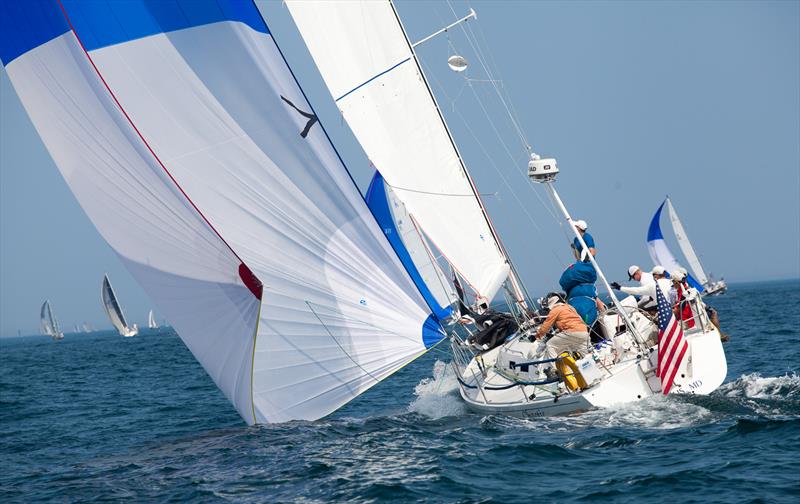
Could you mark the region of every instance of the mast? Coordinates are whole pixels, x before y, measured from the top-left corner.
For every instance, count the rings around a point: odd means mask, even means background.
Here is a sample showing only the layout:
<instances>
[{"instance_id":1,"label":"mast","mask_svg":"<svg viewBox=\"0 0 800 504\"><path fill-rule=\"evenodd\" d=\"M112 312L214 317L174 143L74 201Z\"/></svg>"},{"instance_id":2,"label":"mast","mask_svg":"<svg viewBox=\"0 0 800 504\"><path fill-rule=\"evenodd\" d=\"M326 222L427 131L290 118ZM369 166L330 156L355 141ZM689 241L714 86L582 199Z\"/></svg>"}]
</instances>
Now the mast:
<instances>
[{"instance_id":1,"label":"mast","mask_svg":"<svg viewBox=\"0 0 800 504\"><path fill-rule=\"evenodd\" d=\"M415 65L428 92L444 128L455 152L464 175L468 181L486 222L498 246L500 252L505 258L510 268L508 277L511 282L517 303L523 308L528 308L522 285L512 261L499 236L490 218L474 182L467 169L457 145L442 113L441 109L424 73L415 50L416 46L438 34L456 24L467 21L472 17L477 17L472 9L469 15L452 24L446 28L427 37L414 44L412 44L392 0L388 0L400 28L410 51Z\"/></svg>"},{"instance_id":2,"label":"mast","mask_svg":"<svg viewBox=\"0 0 800 504\"><path fill-rule=\"evenodd\" d=\"M582 236L577 230L574 222L555 188L553 183L559 171L555 159L541 159L537 154L532 154L529 166L529 176L533 182L544 184L564 217L568 225L581 245L581 250L589 250ZM623 307L616 296L600 266L590 252L588 258L595 269L618 312L633 335L640 347L644 344L643 340Z\"/></svg>"}]
</instances>

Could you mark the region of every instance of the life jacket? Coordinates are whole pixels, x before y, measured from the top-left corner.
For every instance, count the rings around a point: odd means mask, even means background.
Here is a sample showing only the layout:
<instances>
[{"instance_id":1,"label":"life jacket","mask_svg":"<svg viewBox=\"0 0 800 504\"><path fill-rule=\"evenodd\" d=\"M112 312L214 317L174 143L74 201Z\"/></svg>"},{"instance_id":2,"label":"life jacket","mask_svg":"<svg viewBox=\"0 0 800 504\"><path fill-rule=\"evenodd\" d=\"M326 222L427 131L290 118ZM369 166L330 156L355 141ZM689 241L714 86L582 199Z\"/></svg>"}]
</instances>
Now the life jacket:
<instances>
[{"instance_id":1,"label":"life jacket","mask_svg":"<svg viewBox=\"0 0 800 504\"><path fill-rule=\"evenodd\" d=\"M687 301L684 292L683 284L677 287L677 302L679 309L679 315L680 319L686 323L686 327L690 329L695 326L694 316L690 305Z\"/></svg>"},{"instance_id":2,"label":"life jacket","mask_svg":"<svg viewBox=\"0 0 800 504\"><path fill-rule=\"evenodd\" d=\"M562 274L559 283L562 288L567 294L567 303L574 307L586 324L590 326L594 323L597 318L597 308L595 300L597 296L597 292L594 284L597 279L597 274L591 263L578 261L570 265Z\"/></svg>"}]
</instances>

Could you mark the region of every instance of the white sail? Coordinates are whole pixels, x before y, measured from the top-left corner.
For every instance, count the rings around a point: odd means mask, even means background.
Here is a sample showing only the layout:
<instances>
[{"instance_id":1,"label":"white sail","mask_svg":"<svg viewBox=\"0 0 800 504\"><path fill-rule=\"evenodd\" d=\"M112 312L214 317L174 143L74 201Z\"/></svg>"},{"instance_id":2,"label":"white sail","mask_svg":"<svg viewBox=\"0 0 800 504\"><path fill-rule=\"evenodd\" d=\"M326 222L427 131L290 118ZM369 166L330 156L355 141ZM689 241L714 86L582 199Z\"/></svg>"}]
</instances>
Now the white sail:
<instances>
[{"instance_id":1,"label":"white sail","mask_svg":"<svg viewBox=\"0 0 800 504\"><path fill-rule=\"evenodd\" d=\"M101 298L107 315L115 328L121 336L131 337L137 333L136 328L129 328L125 319L124 314L111 284L107 275L105 274L101 288Z\"/></svg>"},{"instance_id":2,"label":"white sail","mask_svg":"<svg viewBox=\"0 0 800 504\"><path fill-rule=\"evenodd\" d=\"M681 223L669 197L666 197L668 213L676 239L697 281L705 287L708 283L708 279Z\"/></svg>"},{"instance_id":3,"label":"white sail","mask_svg":"<svg viewBox=\"0 0 800 504\"><path fill-rule=\"evenodd\" d=\"M458 298L452 283L442 270L434 251L418 228L414 219L408 212L405 205L382 177L380 173L376 172L367 191L366 200L370 209L431 309L441 321L452 315Z\"/></svg>"},{"instance_id":4,"label":"white sail","mask_svg":"<svg viewBox=\"0 0 800 504\"><path fill-rule=\"evenodd\" d=\"M429 239L478 294L492 298L509 274L510 266L446 125L392 4L389 0L373 1L288 0L288 8L329 90L345 119L371 161Z\"/></svg>"},{"instance_id":5,"label":"white sail","mask_svg":"<svg viewBox=\"0 0 800 504\"><path fill-rule=\"evenodd\" d=\"M444 334L374 219L292 75L254 3L231 0L175 0L171 2L106 2L72 1L63 3L3 2L1 15L16 43L0 53L14 87L57 166L87 215L245 421L255 423L319 418L340 407L425 352Z\"/></svg>"},{"instance_id":6,"label":"white sail","mask_svg":"<svg viewBox=\"0 0 800 504\"><path fill-rule=\"evenodd\" d=\"M54 339L63 339L63 332L60 330L58 322L52 310L49 300L46 300L43 304L40 311L40 322L42 333Z\"/></svg>"},{"instance_id":7,"label":"white sail","mask_svg":"<svg viewBox=\"0 0 800 504\"><path fill-rule=\"evenodd\" d=\"M153 311L152 308L149 312L148 317L148 328L153 329L159 328L154 317Z\"/></svg>"}]
</instances>

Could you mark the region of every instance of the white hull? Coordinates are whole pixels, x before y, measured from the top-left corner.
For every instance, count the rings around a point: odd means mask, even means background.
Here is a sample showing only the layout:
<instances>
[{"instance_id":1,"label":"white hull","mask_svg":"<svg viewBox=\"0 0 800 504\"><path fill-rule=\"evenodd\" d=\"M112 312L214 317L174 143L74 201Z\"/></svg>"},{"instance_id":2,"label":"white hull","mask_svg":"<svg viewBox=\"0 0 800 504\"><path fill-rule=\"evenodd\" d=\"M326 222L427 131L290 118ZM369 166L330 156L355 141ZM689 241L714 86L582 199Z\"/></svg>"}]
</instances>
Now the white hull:
<instances>
[{"instance_id":1,"label":"white hull","mask_svg":"<svg viewBox=\"0 0 800 504\"><path fill-rule=\"evenodd\" d=\"M123 330L119 331L120 335L127 338L136 336L138 333L138 328L135 327L131 329Z\"/></svg>"},{"instance_id":2,"label":"white hull","mask_svg":"<svg viewBox=\"0 0 800 504\"><path fill-rule=\"evenodd\" d=\"M535 354L538 343L529 342L523 334L496 348L473 359L463 371L456 370L460 377L460 393L470 410L482 413L522 414L533 416L550 416L567 414L633 402L661 393L661 382L655 375L657 356L657 345L652 345L643 353L633 345L624 350L614 341L615 363L607 362L609 353L603 357L595 349L596 360L605 364L597 367L599 374L584 390L570 391L563 382L540 385L528 384L547 379L533 371L525 375L509 366L509 362L525 362L527 356ZM670 394L709 394L722 384L727 374L727 365L718 330L708 323L703 330L699 328L685 332L689 350L676 376ZM652 331L647 337L649 343L654 343Z\"/></svg>"}]
</instances>

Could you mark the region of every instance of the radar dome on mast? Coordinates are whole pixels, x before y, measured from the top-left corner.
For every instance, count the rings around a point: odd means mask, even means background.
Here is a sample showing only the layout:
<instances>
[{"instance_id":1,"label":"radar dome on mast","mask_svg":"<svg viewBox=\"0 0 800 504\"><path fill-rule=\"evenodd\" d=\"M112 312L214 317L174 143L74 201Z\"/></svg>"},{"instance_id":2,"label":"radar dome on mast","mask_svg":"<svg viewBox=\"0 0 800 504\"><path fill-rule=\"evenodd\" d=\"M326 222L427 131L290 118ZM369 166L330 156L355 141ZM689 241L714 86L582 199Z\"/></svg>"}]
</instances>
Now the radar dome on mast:
<instances>
[{"instance_id":1,"label":"radar dome on mast","mask_svg":"<svg viewBox=\"0 0 800 504\"><path fill-rule=\"evenodd\" d=\"M559 170L557 166L555 158L548 158L542 159L538 154L532 153L531 155L531 159L528 164L528 175L533 182L543 183L555 180Z\"/></svg>"}]
</instances>

